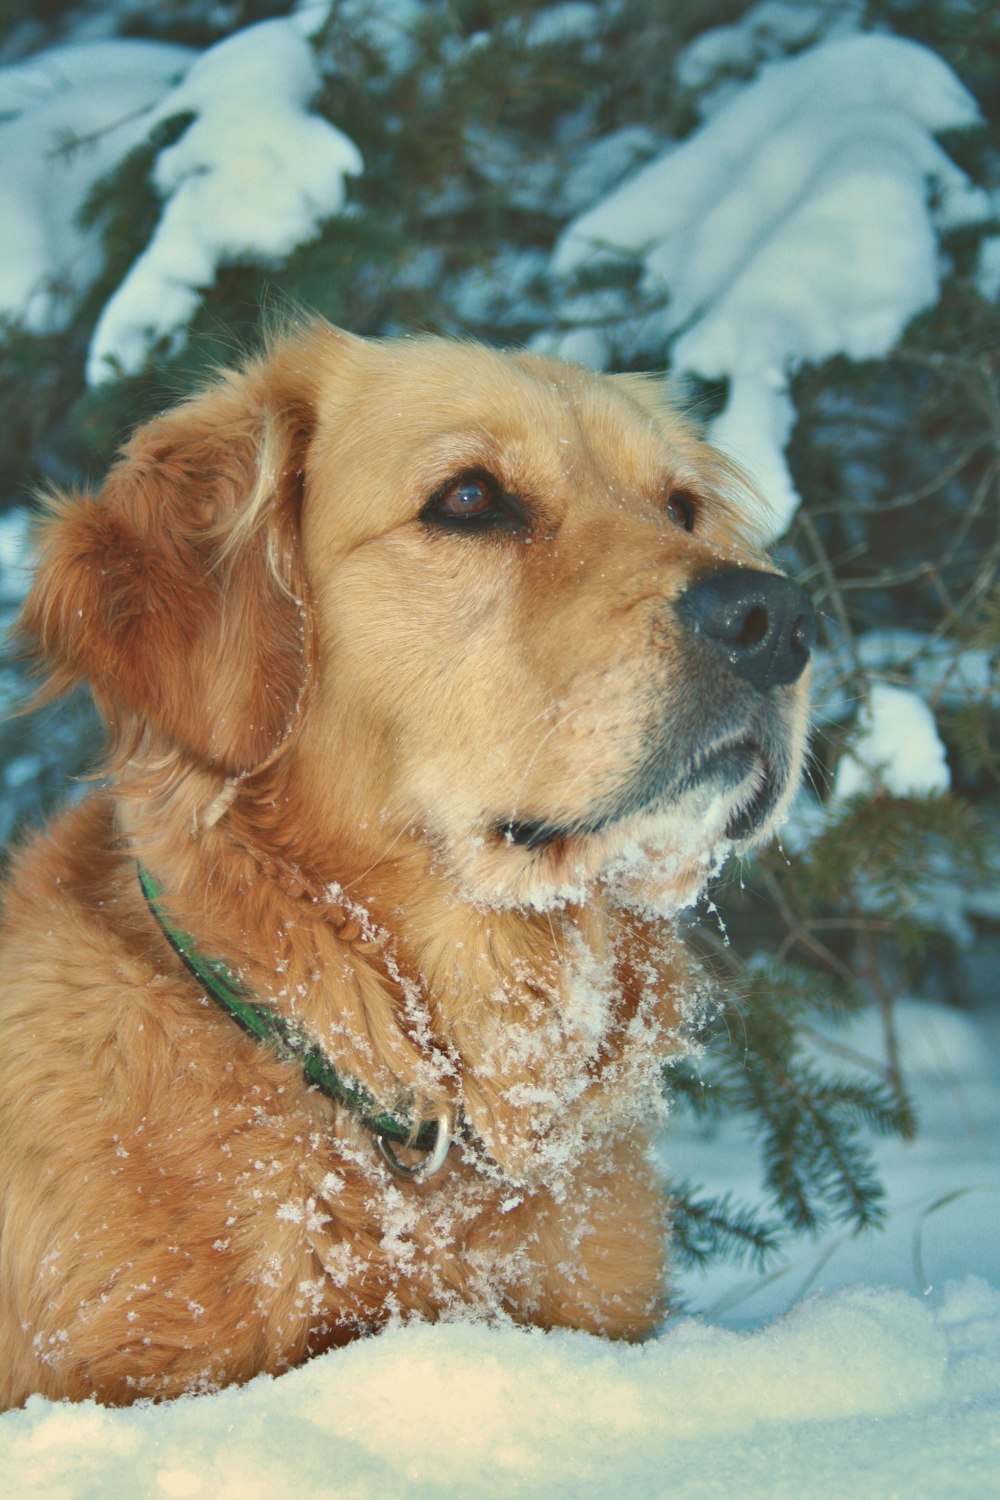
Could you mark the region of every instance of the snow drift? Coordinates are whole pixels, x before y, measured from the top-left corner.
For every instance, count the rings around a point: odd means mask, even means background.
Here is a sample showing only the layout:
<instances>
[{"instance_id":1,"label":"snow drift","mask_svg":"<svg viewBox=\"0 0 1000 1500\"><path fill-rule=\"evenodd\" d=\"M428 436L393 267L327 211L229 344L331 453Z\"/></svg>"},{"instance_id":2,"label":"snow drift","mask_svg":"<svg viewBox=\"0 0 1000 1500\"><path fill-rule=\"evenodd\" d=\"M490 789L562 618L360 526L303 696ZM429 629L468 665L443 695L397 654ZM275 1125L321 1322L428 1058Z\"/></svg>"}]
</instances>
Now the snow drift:
<instances>
[{"instance_id":1,"label":"snow drift","mask_svg":"<svg viewBox=\"0 0 1000 1500\"><path fill-rule=\"evenodd\" d=\"M322 1358L275 1381L263 1376L244 1388L146 1409L112 1412L93 1405L58 1406L33 1398L23 1413L0 1418L5 1480L20 1497L209 1497L213 1500L267 1500L293 1492L300 1500L469 1497L601 1497L738 1495L797 1500L806 1492L833 1500L902 1493L982 1500L995 1478L996 1401L1000 1396L1000 1293L970 1278L950 1288L934 1307L898 1291L855 1288L804 1304L785 1319L749 1336L690 1322L644 1347L612 1346L587 1335L459 1327L398 1328Z\"/></svg>"}]
</instances>

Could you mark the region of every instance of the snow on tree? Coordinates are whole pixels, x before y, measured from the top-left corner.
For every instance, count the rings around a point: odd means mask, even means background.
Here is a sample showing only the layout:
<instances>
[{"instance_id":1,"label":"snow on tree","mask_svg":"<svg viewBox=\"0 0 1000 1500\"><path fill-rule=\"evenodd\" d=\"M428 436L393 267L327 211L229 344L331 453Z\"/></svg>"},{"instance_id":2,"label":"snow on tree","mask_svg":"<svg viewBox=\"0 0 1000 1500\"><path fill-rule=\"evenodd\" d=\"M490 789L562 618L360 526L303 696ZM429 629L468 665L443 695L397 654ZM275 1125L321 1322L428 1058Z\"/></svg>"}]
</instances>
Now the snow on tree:
<instances>
[{"instance_id":1,"label":"snow on tree","mask_svg":"<svg viewBox=\"0 0 1000 1500\"><path fill-rule=\"evenodd\" d=\"M867 701L860 713L860 734L838 763L833 791L834 802L881 788L903 797L924 796L947 791L950 784L946 755L931 709L919 695L911 690L877 682L873 684Z\"/></svg>"},{"instance_id":2,"label":"snow on tree","mask_svg":"<svg viewBox=\"0 0 1000 1500\"><path fill-rule=\"evenodd\" d=\"M92 384L141 367L154 343L183 332L220 264L248 258L278 263L298 245L315 236L324 221L344 206L344 178L363 170L358 148L331 124L307 110L320 81L312 49L296 22L275 20L258 24L221 41L193 63L188 73L149 116L149 127L189 112L195 117L176 143L159 153L152 177L164 200L163 212L149 245L104 309L95 328L87 365L87 377Z\"/></svg>"},{"instance_id":3,"label":"snow on tree","mask_svg":"<svg viewBox=\"0 0 1000 1500\"><path fill-rule=\"evenodd\" d=\"M662 332L670 340L672 371L729 382L726 404L711 426L711 437L749 469L772 507L771 538L784 534L800 502L783 453L796 417L788 389L789 374L805 361L817 363L839 353L861 360L889 351L914 315L937 301L940 283L935 227L982 221L989 216L989 200L937 146L933 133L977 123L976 102L939 57L904 38L864 35L822 45L766 68L759 78L725 100L693 137L668 151L567 227L553 255L553 273L567 282L607 257L627 253L642 257L644 295L662 305ZM590 298L567 301L566 318L581 328L540 343L602 367L609 353L607 334L589 318Z\"/></svg>"},{"instance_id":4,"label":"snow on tree","mask_svg":"<svg viewBox=\"0 0 1000 1500\"><path fill-rule=\"evenodd\" d=\"M178 140L160 150L151 175L164 206L151 241L102 311L92 335L86 375L93 384L142 367L154 345L182 337L221 263L252 259L278 263L344 206L345 178L363 170L357 147L331 123L308 111L321 79L306 32L313 19L308 10L293 19L262 22L224 39L201 55L173 45L127 39L57 49L0 71L0 105L17 112L0 125L0 197L7 229L0 250L0 309L40 334L61 326L102 266L99 237L81 226L80 214L92 187L168 121L190 117Z\"/></svg>"},{"instance_id":5,"label":"snow on tree","mask_svg":"<svg viewBox=\"0 0 1000 1500\"><path fill-rule=\"evenodd\" d=\"M0 313L19 320L34 334L62 328L72 315L77 299L98 273L101 264L100 243L80 225L79 215L95 181L110 172L147 135L149 111L192 61L191 49L156 41L118 40L58 47L0 69L0 210L4 227L0 243Z\"/></svg>"}]
</instances>

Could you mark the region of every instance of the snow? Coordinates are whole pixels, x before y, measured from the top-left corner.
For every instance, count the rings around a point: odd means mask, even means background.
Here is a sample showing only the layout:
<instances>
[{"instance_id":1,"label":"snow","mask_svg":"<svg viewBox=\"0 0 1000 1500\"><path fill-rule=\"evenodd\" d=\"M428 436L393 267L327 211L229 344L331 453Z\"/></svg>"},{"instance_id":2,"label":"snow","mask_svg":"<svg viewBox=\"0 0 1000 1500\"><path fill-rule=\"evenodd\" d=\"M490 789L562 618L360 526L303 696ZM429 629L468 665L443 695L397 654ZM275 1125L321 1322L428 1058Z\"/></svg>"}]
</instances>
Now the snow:
<instances>
[{"instance_id":1,"label":"snow","mask_svg":"<svg viewBox=\"0 0 1000 1500\"><path fill-rule=\"evenodd\" d=\"M820 1291L828 1295L858 1284L891 1286L933 1303L949 1282L973 1275L998 1286L997 1247L1000 1224L1000 1036L993 1016L960 1012L946 1006L903 997L895 1002L893 1014L902 1071L917 1110L919 1129L914 1142L893 1138L874 1142L873 1155L886 1192L886 1227L861 1235L832 1228L819 1239L792 1242L783 1261L767 1271L741 1274L719 1263L691 1274L680 1288L711 1319L747 1330L784 1315L805 1297ZM695 1178L713 1195L731 1194L745 1202L753 1191L751 1157L744 1125L736 1120L705 1126L679 1117L663 1136L664 1160L679 1178ZM869 1075L886 1053L881 1017L872 1009L853 1018L847 1027L814 1035L811 1044L826 1066L851 1067Z\"/></svg>"},{"instance_id":2,"label":"snow","mask_svg":"<svg viewBox=\"0 0 1000 1500\"><path fill-rule=\"evenodd\" d=\"M788 52L816 43L821 37L829 40L856 32L862 17L862 5L854 0L782 0L762 0L732 25L713 28L696 36L678 57L674 72L678 83L696 97L695 103L702 116L712 112L731 92L731 77L754 70L764 63L779 60Z\"/></svg>"},{"instance_id":3,"label":"snow","mask_svg":"<svg viewBox=\"0 0 1000 1500\"><path fill-rule=\"evenodd\" d=\"M384 64L392 74L400 74L413 65L418 53L412 32L426 19L422 0L341 0L336 9L336 20L381 57Z\"/></svg>"},{"instance_id":4,"label":"snow","mask_svg":"<svg viewBox=\"0 0 1000 1500\"><path fill-rule=\"evenodd\" d=\"M573 276L615 255L641 256L646 294L665 301L663 324L675 373L728 382L728 397L709 434L747 468L771 503L771 539L785 532L800 501L783 453L795 419L787 381L798 365L844 354L857 360L884 354L896 343L912 316L936 302L940 290L936 228L987 219L990 202L936 145L934 132L972 126L979 116L974 101L940 57L914 42L890 36L861 35L816 46L795 57L767 66L756 80L733 94L689 140L672 148L568 226L553 255L553 272L569 285ZM609 353L607 337L595 327L593 298L566 307L581 325L567 336L543 341L547 347L603 365Z\"/></svg>"},{"instance_id":5,"label":"snow","mask_svg":"<svg viewBox=\"0 0 1000 1500\"><path fill-rule=\"evenodd\" d=\"M786 1320L749 1337L692 1323L644 1349L617 1347L571 1332L547 1336L473 1327L397 1329L274 1381L261 1379L244 1390L123 1415L32 1401L18 1422L9 1472L20 1496L229 1496L250 1500L284 1494L378 1500L384 1497L511 1496L566 1497L768 1495L774 1500L810 1493L830 1497L892 1494L982 1496L988 1493L997 1427L988 1399L1000 1393L995 1367L1000 1295L972 1279L950 1289L933 1307L898 1292L856 1289L804 1305ZM944 1436L949 1432L963 1443L961 1467ZM855 1478L860 1458L867 1479L860 1489Z\"/></svg>"},{"instance_id":6,"label":"snow","mask_svg":"<svg viewBox=\"0 0 1000 1500\"><path fill-rule=\"evenodd\" d=\"M597 5L579 0L566 0L566 2L548 7L536 13L529 22L526 33L526 41L529 46L542 46L557 45L574 37L587 37L595 34L599 26L599 13Z\"/></svg>"},{"instance_id":7,"label":"snow","mask_svg":"<svg viewBox=\"0 0 1000 1500\"><path fill-rule=\"evenodd\" d=\"M0 70L0 148L0 205L6 230L0 249L0 310L35 333L62 328L104 264L98 234L80 224L80 213L92 188L166 120L190 113L194 117L176 142L159 152L151 177L165 204L151 241L104 308L92 336L86 375L92 384L141 368L155 343L179 340L221 264L249 258L276 262L319 232L324 222L343 208L346 178L363 170L359 150L342 132L308 108L321 80L307 35L321 23L328 7L308 3L289 19L262 22L228 37L199 56L184 47L121 38L60 48Z\"/></svg>"},{"instance_id":8,"label":"snow","mask_svg":"<svg viewBox=\"0 0 1000 1500\"><path fill-rule=\"evenodd\" d=\"M0 69L0 214L5 228L0 243L0 313L21 320L30 332L43 333L60 329L69 319L77 298L92 282L103 264L99 248L77 219L94 183L112 170L147 134L146 112L190 62L193 54L186 48L152 42L115 40L54 48L29 60Z\"/></svg>"},{"instance_id":9,"label":"snow","mask_svg":"<svg viewBox=\"0 0 1000 1500\"><path fill-rule=\"evenodd\" d=\"M601 137L581 153L561 185L561 200L578 214L618 184L638 163L654 154L656 138L648 128L640 125L627 125L606 136Z\"/></svg>"},{"instance_id":10,"label":"snow","mask_svg":"<svg viewBox=\"0 0 1000 1500\"><path fill-rule=\"evenodd\" d=\"M947 791L951 785L945 750L938 733L932 710L920 696L911 690L876 682L871 686L868 699L859 712L860 733L851 748L842 755L836 770L833 797L835 803L852 796L883 790L900 797L918 797Z\"/></svg>"},{"instance_id":11,"label":"snow","mask_svg":"<svg viewBox=\"0 0 1000 1500\"><path fill-rule=\"evenodd\" d=\"M3 513L0 517L0 607L19 604L26 593L30 583L32 568L32 557L30 545L31 523L31 514L25 507L17 507Z\"/></svg>"},{"instance_id":12,"label":"snow","mask_svg":"<svg viewBox=\"0 0 1000 1500\"><path fill-rule=\"evenodd\" d=\"M177 142L159 153L152 180L166 202L152 240L105 307L94 330L87 362L87 378L92 385L141 368L155 343L183 333L220 264L247 258L277 261L318 233L324 221L343 207L346 177L362 171L361 154L346 136L307 108L320 83L316 60L300 26L294 20L263 22L226 38L197 59L182 82L169 93L150 117L149 127L189 111L196 117Z\"/></svg>"},{"instance_id":13,"label":"snow","mask_svg":"<svg viewBox=\"0 0 1000 1500\"><path fill-rule=\"evenodd\" d=\"M944 640L908 629L893 627L864 632L857 637L854 644L858 659L868 673L906 672L923 696L942 706L955 707L971 702L1000 702L993 684L993 661L988 650L976 647L957 648Z\"/></svg>"},{"instance_id":14,"label":"snow","mask_svg":"<svg viewBox=\"0 0 1000 1500\"><path fill-rule=\"evenodd\" d=\"M303 35L311 38L317 36L329 21L335 0L298 0L291 8L291 13L299 29Z\"/></svg>"},{"instance_id":15,"label":"snow","mask_svg":"<svg viewBox=\"0 0 1000 1500\"><path fill-rule=\"evenodd\" d=\"M977 286L985 300L993 301L1000 298L1000 236L993 235L985 238L980 248L977 272Z\"/></svg>"}]
</instances>

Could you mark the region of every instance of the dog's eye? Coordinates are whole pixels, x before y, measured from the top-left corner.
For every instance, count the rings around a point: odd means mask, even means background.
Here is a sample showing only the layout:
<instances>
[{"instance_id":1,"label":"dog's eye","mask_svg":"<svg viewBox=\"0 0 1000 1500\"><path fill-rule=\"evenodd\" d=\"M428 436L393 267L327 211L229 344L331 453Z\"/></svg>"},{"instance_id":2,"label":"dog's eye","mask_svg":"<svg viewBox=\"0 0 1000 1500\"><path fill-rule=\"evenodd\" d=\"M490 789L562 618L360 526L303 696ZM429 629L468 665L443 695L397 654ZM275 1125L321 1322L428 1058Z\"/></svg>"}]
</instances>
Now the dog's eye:
<instances>
[{"instance_id":1,"label":"dog's eye","mask_svg":"<svg viewBox=\"0 0 1000 1500\"><path fill-rule=\"evenodd\" d=\"M527 516L519 501L505 493L494 476L484 471L472 471L450 480L433 494L420 514L420 519L424 524L459 532L476 532L497 530L522 531L527 530Z\"/></svg>"},{"instance_id":2,"label":"dog's eye","mask_svg":"<svg viewBox=\"0 0 1000 1500\"><path fill-rule=\"evenodd\" d=\"M488 479L471 477L458 480L452 484L438 497L436 509L438 514L453 519L479 519L494 507L496 500L495 487Z\"/></svg>"},{"instance_id":3,"label":"dog's eye","mask_svg":"<svg viewBox=\"0 0 1000 1500\"><path fill-rule=\"evenodd\" d=\"M666 513L672 522L689 533L694 532L697 512L695 500L688 494L679 491L672 494L666 503Z\"/></svg>"}]
</instances>

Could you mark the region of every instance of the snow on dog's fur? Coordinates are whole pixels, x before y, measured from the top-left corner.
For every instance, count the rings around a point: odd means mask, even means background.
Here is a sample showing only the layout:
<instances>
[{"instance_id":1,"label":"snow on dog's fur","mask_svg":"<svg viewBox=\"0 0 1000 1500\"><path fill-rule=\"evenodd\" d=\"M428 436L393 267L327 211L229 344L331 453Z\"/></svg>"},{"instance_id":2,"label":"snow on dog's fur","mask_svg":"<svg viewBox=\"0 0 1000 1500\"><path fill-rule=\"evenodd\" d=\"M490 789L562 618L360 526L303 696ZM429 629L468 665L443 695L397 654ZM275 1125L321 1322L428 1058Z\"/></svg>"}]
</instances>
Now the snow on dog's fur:
<instances>
[{"instance_id":1,"label":"snow on dog's fur","mask_svg":"<svg viewBox=\"0 0 1000 1500\"><path fill-rule=\"evenodd\" d=\"M41 563L20 626L54 693L86 680L110 728L108 781L15 856L6 900L0 1008L0 1396L10 1405L33 1393L120 1402L210 1388L284 1368L398 1317L490 1316L640 1339L662 1315L667 1201L647 1154L665 1060L680 1047L697 982L669 918L693 898L726 848L764 838L790 798L800 769L812 614L805 597L752 552L738 478L639 377L600 377L560 363L429 338L369 343L318 324L275 341L268 352L138 431L98 496L54 497L41 530ZM299 1063L240 1031L174 952L136 878L140 860L160 890L163 919L318 1046L337 1074L410 1122L439 1119L452 1144L438 1170L399 1180L356 1110L309 1085ZM418 1169L426 1153L397 1144L396 1159Z\"/></svg>"}]
</instances>

